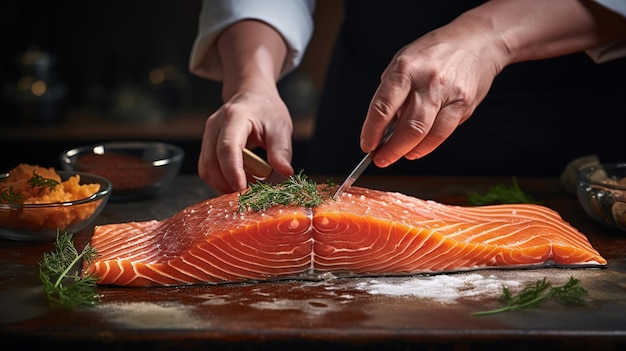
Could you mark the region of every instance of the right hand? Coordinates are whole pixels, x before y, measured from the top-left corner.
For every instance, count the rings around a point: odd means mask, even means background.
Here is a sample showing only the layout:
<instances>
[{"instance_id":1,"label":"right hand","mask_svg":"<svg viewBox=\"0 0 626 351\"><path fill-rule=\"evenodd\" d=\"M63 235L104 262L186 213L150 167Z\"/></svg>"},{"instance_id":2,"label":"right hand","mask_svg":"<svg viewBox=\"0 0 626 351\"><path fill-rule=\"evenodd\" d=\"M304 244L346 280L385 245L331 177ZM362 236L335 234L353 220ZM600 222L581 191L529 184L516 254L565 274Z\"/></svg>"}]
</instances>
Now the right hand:
<instances>
[{"instance_id":1,"label":"right hand","mask_svg":"<svg viewBox=\"0 0 626 351\"><path fill-rule=\"evenodd\" d=\"M200 178L216 190L223 193L245 190L252 179L244 172L242 148L246 147L251 150L259 146L266 150L268 162L280 173L286 175L293 175L293 169L291 165L292 153L292 137L293 124L287 108L280 96L275 85L240 91L234 94L216 111L207 119L202 139L201 150L198 163L198 173Z\"/></svg>"}]
</instances>

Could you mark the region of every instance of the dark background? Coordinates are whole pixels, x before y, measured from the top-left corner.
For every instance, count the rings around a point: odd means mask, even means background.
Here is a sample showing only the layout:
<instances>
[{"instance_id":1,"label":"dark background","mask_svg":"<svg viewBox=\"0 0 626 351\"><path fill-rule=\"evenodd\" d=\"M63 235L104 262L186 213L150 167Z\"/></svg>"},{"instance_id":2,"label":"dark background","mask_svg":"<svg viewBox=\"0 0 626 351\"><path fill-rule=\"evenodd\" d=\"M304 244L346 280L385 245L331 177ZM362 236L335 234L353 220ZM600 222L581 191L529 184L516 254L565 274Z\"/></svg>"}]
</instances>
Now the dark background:
<instances>
[{"instance_id":1,"label":"dark background","mask_svg":"<svg viewBox=\"0 0 626 351\"><path fill-rule=\"evenodd\" d=\"M0 71L0 147L6 151L0 160L0 171L7 171L20 163L59 167L58 154L68 148L107 141L135 139L171 142L184 148L186 152L182 173L195 173L204 119L221 105L220 84L192 75L188 70L189 55L196 35L201 0L172 1L168 0L107 1L101 2L83 1L7 0L0 3L0 45L2 49ZM317 92L322 86L327 59L342 12L342 1L322 0L318 4L314 20L324 22L315 35L300 68L280 83L279 87L296 121L313 117ZM46 96L32 102L32 96L24 97L15 92L21 78L30 75L46 81L48 90ZM301 151L306 145L309 131L309 127L294 138L294 165L304 162ZM25 65L25 52L44 53L49 60ZM150 81L150 72L156 69L170 73L160 85ZM187 135L170 132L190 120L197 128ZM129 108L122 108L131 97L135 103ZM103 126L101 133L94 135L92 130ZM90 131L81 134L81 128Z\"/></svg>"},{"instance_id":2,"label":"dark background","mask_svg":"<svg viewBox=\"0 0 626 351\"><path fill-rule=\"evenodd\" d=\"M141 86L145 85L149 69L163 65L172 65L178 69L186 89L185 100L178 103L180 108L197 108L213 107L219 102L218 85L187 73L187 65L190 52L196 33L200 2L196 0L175 2L166 0L144 1L105 1L101 2L81 1L8 0L1 3L0 44L3 48L1 76L3 80L14 79L17 72L15 62L16 56L31 48L37 48L56 56L55 73L69 86L67 102L73 106L91 106L99 104L107 92L122 84L133 83Z\"/></svg>"}]
</instances>

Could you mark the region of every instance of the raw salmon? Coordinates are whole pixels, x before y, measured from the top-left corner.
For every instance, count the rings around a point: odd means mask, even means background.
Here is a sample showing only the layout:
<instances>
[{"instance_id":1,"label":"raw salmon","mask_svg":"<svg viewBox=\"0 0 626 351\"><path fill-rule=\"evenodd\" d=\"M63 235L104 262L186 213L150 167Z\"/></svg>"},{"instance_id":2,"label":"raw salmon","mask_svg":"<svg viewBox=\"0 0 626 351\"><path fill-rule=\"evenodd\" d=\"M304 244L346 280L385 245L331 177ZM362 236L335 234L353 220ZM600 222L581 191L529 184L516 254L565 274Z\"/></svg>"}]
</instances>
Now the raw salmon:
<instances>
[{"instance_id":1,"label":"raw salmon","mask_svg":"<svg viewBox=\"0 0 626 351\"><path fill-rule=\"evenodd\" d=\"M98 257L85 267L85 271L97 274L100 284L128 286L176 285L293 279L313 279L325 276L345 276L429 274L492 268L565 267L604 267L607 262L592 246L585 236L562 219L558 213L544 206L531 204L512 204L475 207L451 206L398 193L353 187L336 200L328 199L318 207L274 206L262 212L251 211L239 212L237 193L227 194L192 205L164 220L101 225L95 228L91 243L98 251Z\"/></svg>"}]
</instances>

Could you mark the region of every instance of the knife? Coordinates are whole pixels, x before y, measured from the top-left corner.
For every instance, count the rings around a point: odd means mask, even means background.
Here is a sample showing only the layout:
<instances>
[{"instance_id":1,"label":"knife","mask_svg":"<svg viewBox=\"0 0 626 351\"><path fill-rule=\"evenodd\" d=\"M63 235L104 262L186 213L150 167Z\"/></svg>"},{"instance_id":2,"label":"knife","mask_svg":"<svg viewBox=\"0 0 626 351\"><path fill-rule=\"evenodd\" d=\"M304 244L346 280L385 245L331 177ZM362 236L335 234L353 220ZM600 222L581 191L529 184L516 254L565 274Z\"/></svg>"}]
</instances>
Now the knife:
<instances>
[{"instance_id":1,"label":"knife","mask_svg":"<svg viewBox=\"0 0 626 351\"><path fill-rule=\"evenodd\" d=\"M344 181L332 197L335 199L343 192L347 191L358 178L371 163L375 154L381 146L387 142L393 133L397 122L398 118L395 118L392 122L386 129L384 133L383 137L380 142L376 149L366 154L365 156L357 165Z\"/></svg>"},{"instance_id":2,"label":"knife","mask_svg":"<svg viewBox=\"0 0 626 351\"><path fill-rule=\"evenodd\" d=\"M244 169L251 175L255 178L264 182L271 185L275 185L280 183L288 178L275 170L262 158L247 148L242 148L243 153Z\"/></svg>"}]
</instances>

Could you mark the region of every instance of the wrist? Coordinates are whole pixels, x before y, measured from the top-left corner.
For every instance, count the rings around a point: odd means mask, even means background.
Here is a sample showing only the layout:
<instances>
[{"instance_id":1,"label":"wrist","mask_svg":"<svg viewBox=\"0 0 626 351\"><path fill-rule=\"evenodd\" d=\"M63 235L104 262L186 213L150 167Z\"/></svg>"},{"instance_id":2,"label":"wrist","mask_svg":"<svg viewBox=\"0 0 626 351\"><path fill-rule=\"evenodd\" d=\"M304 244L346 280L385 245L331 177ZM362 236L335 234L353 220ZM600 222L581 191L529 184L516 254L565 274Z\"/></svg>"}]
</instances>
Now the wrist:
<instances>
[{"instance_id":1,"label":"wrist","mask_svg":"<svg viewBox=\"0 0 626 351\"><path fill-rule=\"evenodd\" d=\"M468 44L468 40L472 42L470 46L475 55L490 61L494 67L497 74L514 60L513 55L513 49L511 45L497 28L496 22L489 16L484 16L480 13L466 12L452 22L456 31L456 36L462 40L464 45ZM466 33L471 31L472 35L468 37Z\"/></svg>"},{"instance_id":2,"label":"wrist","mask_svg":"<svg viewBox=\"0 0 626 351\"><path fill-rule=\"evenodd\" d=\"M272 94L279 95L276 83L274 79L268 79L258 75L254 75L250 76L243 76L238 79L225 79L222 86L222 101L228 101L235 95L246 93L252 93L258 95L270 95Z\"/></svg>"},{"instance_id":3,"label":"wrist","mask_svg":"<svg viewBox=\"0 0 626 351\"><path fill-rule=\"evenodd\" d=\"M223 98L226 100L238 91L261 91L269 88L276 89L276 83L279 78L287 53L287 47L282 37L275 29L263 22L252 20L243 20L226 29L220 36L217 45L223 71Z\"/></svg>"}]
</instances>

